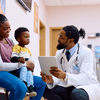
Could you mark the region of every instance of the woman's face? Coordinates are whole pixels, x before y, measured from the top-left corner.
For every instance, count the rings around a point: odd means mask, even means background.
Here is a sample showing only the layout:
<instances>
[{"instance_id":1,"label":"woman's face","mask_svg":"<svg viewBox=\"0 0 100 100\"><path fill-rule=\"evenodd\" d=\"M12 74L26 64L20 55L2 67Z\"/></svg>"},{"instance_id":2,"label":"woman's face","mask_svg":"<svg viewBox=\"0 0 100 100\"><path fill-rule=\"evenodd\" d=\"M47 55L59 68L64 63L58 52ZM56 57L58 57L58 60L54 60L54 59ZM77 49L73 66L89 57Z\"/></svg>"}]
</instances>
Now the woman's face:
<instances>
[{"instance_id":1,"label":"woman's face","mask_svg":"<svg viewBox=\"0 0 100 100\"><path fill-rule=\"evenodd\" d=\"M2 38L9 37L9 33L11 30L10 25L8 21L5 21L1 23L0 26L0 37Z\"/></svg>"}]
</instances>

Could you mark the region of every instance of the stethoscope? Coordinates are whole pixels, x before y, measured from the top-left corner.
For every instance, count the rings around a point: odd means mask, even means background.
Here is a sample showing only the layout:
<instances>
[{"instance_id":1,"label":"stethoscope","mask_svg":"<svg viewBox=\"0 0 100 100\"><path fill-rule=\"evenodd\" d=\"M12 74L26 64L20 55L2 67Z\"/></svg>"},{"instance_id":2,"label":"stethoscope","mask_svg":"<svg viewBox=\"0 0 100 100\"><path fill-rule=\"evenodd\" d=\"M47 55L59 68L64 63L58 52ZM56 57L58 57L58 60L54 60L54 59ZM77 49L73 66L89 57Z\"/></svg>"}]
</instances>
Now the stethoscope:
<instances>
[{"instance_id":1,"label":"stethoscope","mask_svg":"<svg viewBox=\"0 0 100 100\"><path fill-rule=\"evenodd\" d=\"M78 67L79 62L78 61L79 48L79 43L78 43L77 56L75 62L76 67ZM60 63L62 66L62 60L65 58L61 57L60 62ZM62 55L64 53L65 49L62 51ZM61 66L62 68L63 70L63 67ZM65 72L66 72L66 71L65 70Z\"/></svg>"}]
</instances>

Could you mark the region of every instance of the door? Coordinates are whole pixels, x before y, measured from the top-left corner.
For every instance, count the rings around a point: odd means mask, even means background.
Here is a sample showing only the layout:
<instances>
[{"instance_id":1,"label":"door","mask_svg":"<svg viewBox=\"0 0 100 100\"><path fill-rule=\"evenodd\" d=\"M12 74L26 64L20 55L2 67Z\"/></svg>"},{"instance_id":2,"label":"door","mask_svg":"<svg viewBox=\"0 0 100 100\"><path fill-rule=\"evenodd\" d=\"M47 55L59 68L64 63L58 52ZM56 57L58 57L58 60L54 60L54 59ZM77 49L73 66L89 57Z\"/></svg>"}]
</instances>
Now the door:
<instances>
[{"instance_id":1,"label":"door","mask_svg":"<svg viewBox=\"0 0 100 100\"><path fill-rule=\"evenodd\" d=\"M58 42L59 33L62 28L63 27L51 27L50 30L50 56L55 56L57 49L56 49Z\"/></svg>"},{"instance_id":2,"label":"door","mask_svg":"<svg viewBox=\"0 0 100 100\"><path fill-rule=\"evenodd\" d=\"M39 56L45 56L45 27L41 20L39 20L39 37L40 35L39 40Z\"/></svg>"}]
</instances>

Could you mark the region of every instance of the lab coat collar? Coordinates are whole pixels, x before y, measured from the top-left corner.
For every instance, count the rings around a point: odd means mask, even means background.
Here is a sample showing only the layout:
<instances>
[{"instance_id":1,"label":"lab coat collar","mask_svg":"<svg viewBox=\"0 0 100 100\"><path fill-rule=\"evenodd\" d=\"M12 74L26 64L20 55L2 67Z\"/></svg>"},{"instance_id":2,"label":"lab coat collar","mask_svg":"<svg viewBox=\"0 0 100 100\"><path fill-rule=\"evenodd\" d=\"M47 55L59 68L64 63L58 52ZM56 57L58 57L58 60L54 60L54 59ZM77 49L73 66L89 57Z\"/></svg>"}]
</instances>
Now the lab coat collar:
<instances>
[{"instance_id":1,"label":"lab coat collar","mask_svg":"<svg viewBox=\"0 0 100 100\"><path fill-rule=\"evenodd\" d=\"M78 47L78 44L75 44L75 46L68 50L65 51L69 51L71 55L72 58L72 56L75 52Z\"/></svg>"},{"instance_id":2,"label":"lab coat collar","mask_svg":"<svg viewBox=\"0 0 100 100\"><path fill-rule=\"evenodd\" d=\"M62 56L65 60L68 63L72 62L73 60L76 59L76 57L79 55L77 53L78 47L68 62L66 58L66 55L65 55L66 50L64 50L64 52L62 53ZM79 46L79 49L80 49L80 46ZM79 44L80 45L80 44Z\"/></svg>"}]
</instances>

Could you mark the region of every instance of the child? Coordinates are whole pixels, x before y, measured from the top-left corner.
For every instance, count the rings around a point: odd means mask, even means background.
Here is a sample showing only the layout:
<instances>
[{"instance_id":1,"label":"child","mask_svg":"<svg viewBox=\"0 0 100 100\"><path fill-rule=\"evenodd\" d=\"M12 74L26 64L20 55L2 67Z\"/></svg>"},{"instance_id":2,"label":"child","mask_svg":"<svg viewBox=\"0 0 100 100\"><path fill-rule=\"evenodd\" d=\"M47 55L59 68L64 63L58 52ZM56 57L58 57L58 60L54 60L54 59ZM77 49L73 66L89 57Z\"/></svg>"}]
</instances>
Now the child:
<instances>
[{"instance_id":1,"label":"child","mask_svg":"<svg viewBox=\"0 0 100 100\"><path fill-rule=\"evenodd\" d=\"M18 44L19 45L15 45L12 50L11 60L12 62L16 62L25 63L25 61L30 60L32 62L33 62L31 58L31 54L30 50L26 47L24 46L27 45L28 45L30 41L29 42L30 38L29 31L27 28L23 27L19 27L19 28L15 30L15 39L17 40ZM19 78L26 84L28 90L27 95L31 97L34 96L38 95L37 94L34 90L33 81L33 76L31 71L26 68L26 66L24 66L20 68Z\"/></svg>"}]
</instances>

